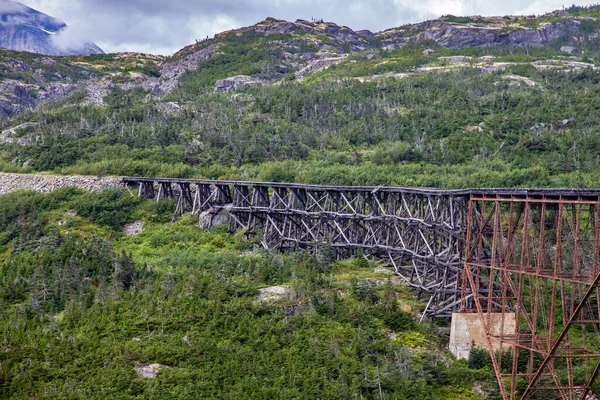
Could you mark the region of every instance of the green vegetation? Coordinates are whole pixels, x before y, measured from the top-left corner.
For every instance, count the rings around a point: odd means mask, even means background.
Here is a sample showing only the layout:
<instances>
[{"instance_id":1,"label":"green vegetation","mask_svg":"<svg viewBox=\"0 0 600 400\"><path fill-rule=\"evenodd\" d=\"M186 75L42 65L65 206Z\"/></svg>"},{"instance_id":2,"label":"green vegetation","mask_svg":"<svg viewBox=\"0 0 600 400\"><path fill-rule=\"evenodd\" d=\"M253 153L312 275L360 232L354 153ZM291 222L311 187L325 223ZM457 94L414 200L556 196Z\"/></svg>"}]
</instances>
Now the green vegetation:
<instances>
[{"instance_id":1,"label":"green vegetation","mask_svg":"<svg viewBox=\"0 0 600 400\"><path fill-rule=\"evenodd\" d=\"M600 18L600 5L584 6L579 6L573 5L565 10L569 14L575 16L581 17L585 17Z\"/></svg>"},{"instance_id":2,"label":"green vegetation","mask_svg":"<svg viewBox=\"0 0 600 400\"><path fill-rule=\"evenodd\" d=\"M217 80L237 75L247 75L270 79L277 76L277 72L270 66L277 64L281 54L284 50L301 51L317 51L317 48L311 47L303 41L298 41L299 50L284 49L277 42L292 39L291 34L267 35L251 30L242 33L231 32L222 39L223 44L219 49L219 53L213 58L202 63L198 70L189 72L183 75L180 81L180 87L175 92L174 97L189 98L191 93L196 93L214 85Z\"/></svg>"},{"instance_id":3,"label":"green vegetation","mask_svg":"<svg viewBox=\"0 0 600 400\"><path fill-rule=\"evenodd\" d=\"M489 24L490 22L480 17L476 18L468 17L459 17L452 15L446 15L441 18L444 22L460 24L467 24L471 23L478 24Z\"/></svg>"},{"instance_id":4,"label":"green vegetation","mask_svg":"<svg viewBox=\"0 0 600 400\"><path fill-rule=\"evenodd\" d=\"M471 370L465 362L454 362L442 349L445 343L434 325L414 323L410 311L415 303L412 293L387 275L373 273L373 266L361 259L333 263L326 257L315 259L303 254L279 254L253 249L257 242L245 240L241 234L232 236L219 227L205 233L189 217L168 224L174 204L140 200L125 191L109 191L90 195L74 189L61 189L46 195L29 191L0 196L0 396L4 398L94 399L161 398L314 398L477 399L470 389L476 380L492 393L494 385L489 365L477 364ZM286 284L293 288L293 295L274 301L256 301L261 287ZM124 223L139 219L147 221L143 234L125 237L120 231ZM135 367L156 363L163 366L156 379L143 379L136 376Z\"/></svg>"},{"instance_id":5,"label":"green vegetation","mask_svg":"<svg viewBox=\"0 0 600 400\"><path fill-rule=\"evenodd\" d=\"M174 204L143 201L120 189L91 194L65 188L48 195L20 192L0 197L0 398L257 398L476 399L472 383L479 383L489 399L497 398L489 357L474 350L468 362L454 361L445 351L443 326L414 323L418 305L413 293L363 259L336 261L299 254L279 254L258 250L258 239L245 240L242 233L230 236L222 227L204 233L189 216L170 224ZM540 47L497 46L466 49L443 48L431 41L413 42L397 50L384 50L378 36L362 44L377 47L351 55L338 64L296 80L295 73L319 52L350 53L357 45L322 30L269 34L246 29L203 40L171 57L171 62L214 44L216 55L184 74L174 92L161 98L142 88L111 90L101 106L84 106L84 90L0 123L0 132L27 122L40 123L14 135L25 143L0 142L0 171L256 180L342 185L386 185L455 188L480 187L599 187L600 178L600 70L569 68L570 58L559 49L575 43L571 34ZM42 70L44 82L80 82L95 74L117 83L129 83L141 74L161 82L160 57L131 54L41 58L37 55L1 51L0 78L36 83L35 71ZM600 40L594 37L600 26L596 19L581 20L575 53L591 66L600 65ZM260 78L267 84L226 93L213 91L216 80L242 74ZM293 295L273 302L256 301L261 288L273 285L293 287ZM548 15L541 18L506 19L506 31L573 17ZM139 379L133 368L156 362L165 366L154 380ZM145 221L144 233L131 237L122 234L125 223ZM566 9L571 16L595 18L599 7ZM445 22L480 24L498 23L492 20L446 16ZM481 56L494 56L503 67L490 72ZM439 57L472 56L460 67ZM422 31L407 25L400 36L413 37ZM44 96L44 86L23 93Z\"/></svg>"},{"instance_id":6,"label":"green vegetation","mask_svg":"<svg viewBox=\"0 0 600 400\"><path fill-rule=\"evenodd\" d=\"M547 16L534 17L536 16L526 17L521 19L517 19L511 22L512 23L517 25L523 27L534 29L540 28L542 24L552 24L563 23L567 21L566 17L551 15L545 15Z\"/></svg>"},{"instance_id":7,"label":"green vegetation","mask_svg":"<svg viewBox=\"0 0 600 400\"><path fill-rule=\"evenodd\" d=\"M4 129L28 121L39 121L43 135L25 146L10 144L0 145L0 165L5 170L16 171L28 160L27 170L50 171L63 174L128 175L284 180L315 183L409 185L452 187L479 186L597 186L600 161L597 156L600 145L599 97L594 89L600 81L600 72L589 70L568 73L536 70L533 66L516 65L505 72L484 73L471 69L442 73L414 74L402 79L384 78L364 83L354 79L333 80L337 73L352 68L370 68L372 60L334 67L301 83L285 82L279 85L245 89L241 94L196 92L192 101L185 102L175 94L170 98L180 102L181 110L167 114L160 110L161 103L140 89L129 91L116 90L106 97L104 107L85 107L77 105L61 108L46 108L23 114L4 124ZM514 79L515 74L527 78L537 86L529 86ZM184 98L192 96L192 88L183 83L178 93L187 92ZM405 49L406 56L395 55L392 59L405 57L419 50Z\"/></svg>"}]
</instances>

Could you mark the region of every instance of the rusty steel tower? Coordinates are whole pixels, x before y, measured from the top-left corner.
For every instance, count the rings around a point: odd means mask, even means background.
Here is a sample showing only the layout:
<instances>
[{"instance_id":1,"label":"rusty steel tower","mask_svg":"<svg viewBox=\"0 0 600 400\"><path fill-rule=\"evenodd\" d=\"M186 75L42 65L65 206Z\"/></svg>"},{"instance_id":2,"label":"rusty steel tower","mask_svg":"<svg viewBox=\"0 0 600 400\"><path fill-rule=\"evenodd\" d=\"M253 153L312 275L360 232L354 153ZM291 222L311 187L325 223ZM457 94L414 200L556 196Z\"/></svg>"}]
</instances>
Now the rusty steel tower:
<instances>
[{"instance_id":1,"label":"rusty steel tower","mask_svg":"<svg viewBox=\"0 0 600 400\"><path fill-rule=\"evenodd\" d=\"M517 193L472 193L470 197L461 312L478 312L503 399L557 398L562 399L586 399L600 368L600 267L599 263L600 241L600 198L597 193L573 191L547 191Z\"/></svg>"}]
</instances>

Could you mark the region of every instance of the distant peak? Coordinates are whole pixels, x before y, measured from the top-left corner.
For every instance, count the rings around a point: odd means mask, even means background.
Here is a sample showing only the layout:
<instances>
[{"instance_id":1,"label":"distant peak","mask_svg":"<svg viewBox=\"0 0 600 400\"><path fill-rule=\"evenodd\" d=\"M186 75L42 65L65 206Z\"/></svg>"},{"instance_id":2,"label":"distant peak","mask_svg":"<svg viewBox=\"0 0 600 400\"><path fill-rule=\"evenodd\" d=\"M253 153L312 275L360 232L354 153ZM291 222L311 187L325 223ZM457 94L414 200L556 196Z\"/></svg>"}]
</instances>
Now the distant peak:
<instances>
[{"instance_id":1,"label":"distant peak","mask_svg":"<svg viewBox=\"0 0 600 400\"><path fill-rule=\"evenodd\" d=\"M16 1L10 0L0 0L0 47L18 51L24 51L49 55L60 55L93 54L104 53L101 49L94 44L81 41L77 45L64 47L65 40L61 40L67 26L63 21L26 6Z\"/></svg>"}]
</instances>

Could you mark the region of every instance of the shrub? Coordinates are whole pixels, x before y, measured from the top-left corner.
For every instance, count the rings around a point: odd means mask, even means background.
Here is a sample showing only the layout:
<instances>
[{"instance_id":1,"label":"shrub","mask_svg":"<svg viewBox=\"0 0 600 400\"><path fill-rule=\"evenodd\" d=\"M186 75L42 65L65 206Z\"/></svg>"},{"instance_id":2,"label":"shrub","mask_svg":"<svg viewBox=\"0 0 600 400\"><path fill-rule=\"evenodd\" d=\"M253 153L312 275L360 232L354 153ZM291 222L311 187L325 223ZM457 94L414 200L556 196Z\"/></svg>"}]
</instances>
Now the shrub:
<instances>
[{"instance_id":1,"label":"shrub","mask_svg":"<svg viewBox=\"0 0 600 400\"><path fill-rule=\"evenodd\" d=\"M477 348L473 346L469 351L468 360L468 367L471 369L481 369L486 367L491 366L491 358L487 350L483 349Z\"/></svg>"},{"instance_id":2,"label":"shrub","mask_svg":"<svg viewBox=\"0 0 600 400\"><path fill-rule=\"evenodd\" d=\"M117 230L121 229L125 223L131 221L136 207L140 201L137 197L131 195L120 189L109 189L98 193L87 193L73 201L72 206L80 216L88 218L98 224L107 226Z\"/></svg>"}]
</instances>

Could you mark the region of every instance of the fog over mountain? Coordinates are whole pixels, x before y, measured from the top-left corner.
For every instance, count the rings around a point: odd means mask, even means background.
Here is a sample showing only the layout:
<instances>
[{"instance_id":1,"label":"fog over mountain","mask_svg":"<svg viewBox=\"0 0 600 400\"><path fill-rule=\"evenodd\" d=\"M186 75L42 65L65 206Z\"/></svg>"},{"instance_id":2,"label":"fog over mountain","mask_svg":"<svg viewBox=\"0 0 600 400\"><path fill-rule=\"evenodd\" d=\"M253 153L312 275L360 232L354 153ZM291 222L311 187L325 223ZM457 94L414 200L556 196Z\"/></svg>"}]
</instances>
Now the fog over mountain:
<instances>
[{"instance_id":1,"label":"fog over mountain","mask_svg":"<svg viewBox=\"0 0 600 400\"><path fill-rule=\"evenodd\" d=\"M63 21L11 0L0 0L0 47L15 50L51 55L97 54L103 52L99 47L92 43L81 40L70 40L64 33L69 29Z\"/></svg>"}]
</instances>

